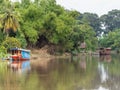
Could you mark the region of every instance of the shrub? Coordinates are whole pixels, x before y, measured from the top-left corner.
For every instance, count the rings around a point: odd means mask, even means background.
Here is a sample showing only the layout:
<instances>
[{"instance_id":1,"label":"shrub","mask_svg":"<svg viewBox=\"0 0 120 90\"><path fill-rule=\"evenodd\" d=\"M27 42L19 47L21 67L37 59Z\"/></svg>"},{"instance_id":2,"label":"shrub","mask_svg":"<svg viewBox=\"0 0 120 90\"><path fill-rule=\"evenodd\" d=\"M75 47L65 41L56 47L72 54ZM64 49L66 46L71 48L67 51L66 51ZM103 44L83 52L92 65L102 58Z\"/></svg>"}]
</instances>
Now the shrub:
<instances>
[{"instance_id":1,"label":"shrub","mask_svg":"<svg viewBox=\"0 0 120 90\"><path fill-rule=\"evenodd\" d=\"M11 48L17 47L20 48L21 46L21 44L19 40L13 37L8 37L4 40L6 41L3 41L2 46L3 46L8 50Z\"/></svg>"},{"instance_id":2,"label":"shrub","mask_svg":"<svg viewBox=\"0 0 120 90\"><path fill-rule=\"evenodd\" d=\"M22 48L26 48L27 44L26 39L22 37L18 37L20 38L16 38L21 42L21 46Z\"/></svg>"},{"instance_id":3,"label":"shrub","mask_svg":"<svg viewBox=\"0 0 120 90\"><path fill-rule=\"evenodd\" d=\"M7 53L7 49L3 46L0 46L0 52L2 52L6 54Z\"/></svg>"},{"instance_id":4,"label":"shrub","mask_svg":"<svg viewBox=\"0 0 120 90\"><path fill-rule=\"evenodd\" d=\"M7 49L3 46L0 46L0 58L1 58L5 57L7 53Z\"/></svg>"},{"instance_id":5,"label":"shrub","mask_svg":"<svg viewBox=\"0 0 120 90\"><path fill-rule=\"evenodd\" d=\"M16 38L20 41L21 45L22 48L26 48L27 44L27 42L24 35L21 31L19 31L16 36Z\"/></svg>"},{"instance_id":6,"label":"shrub","mask_svg":"<svg viewBox=\"0 0 120 90\"><path fill-rule=\"evenodd\" d=\"M0 46L3 41L5 37L3 33L2 32L1 30L0 33Z\"/></svg>"}]
</instances>

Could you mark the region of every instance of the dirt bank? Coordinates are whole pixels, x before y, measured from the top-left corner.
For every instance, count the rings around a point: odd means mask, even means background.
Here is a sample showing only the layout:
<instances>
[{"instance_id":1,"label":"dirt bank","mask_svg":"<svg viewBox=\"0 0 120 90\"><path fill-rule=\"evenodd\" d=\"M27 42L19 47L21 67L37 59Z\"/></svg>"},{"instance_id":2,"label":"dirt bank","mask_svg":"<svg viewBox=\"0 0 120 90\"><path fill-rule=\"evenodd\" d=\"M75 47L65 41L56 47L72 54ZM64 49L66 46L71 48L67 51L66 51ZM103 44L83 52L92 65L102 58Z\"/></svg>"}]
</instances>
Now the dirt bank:
<instances>
[{"instance_id":1,"label":"dirt bank","mask_svg":"<svg viewBox=\"0 0 120 90\"><path fill-rule=\"evenodd\" d=\"M47 60L57 58L69 58L70 56L70 54L69 53L65 53L61 55L52 55L48 53L48 46L46 46L40 49L32 49L31 52L31 60Z\"/></svg>"}]
</instances>

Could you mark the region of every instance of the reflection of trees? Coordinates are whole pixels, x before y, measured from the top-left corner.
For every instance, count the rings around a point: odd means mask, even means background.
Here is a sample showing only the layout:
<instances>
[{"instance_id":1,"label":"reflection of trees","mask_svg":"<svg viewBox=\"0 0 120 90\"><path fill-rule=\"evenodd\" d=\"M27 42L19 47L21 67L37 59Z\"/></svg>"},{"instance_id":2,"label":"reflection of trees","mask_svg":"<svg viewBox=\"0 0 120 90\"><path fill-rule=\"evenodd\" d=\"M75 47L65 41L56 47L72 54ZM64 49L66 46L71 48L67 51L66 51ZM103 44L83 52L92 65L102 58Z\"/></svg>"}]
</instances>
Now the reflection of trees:
<instances>
[{"instance_id":1,"label":"reflection of trees","mask_svg":"<svg viewBox=\"0 0 120 90\"><path fill-rule=\"evenodd\" d=\"M108 87L112 90L119 90L120 86L119 87L120 79L120 70L119 72L120 64L120 60L119 62L120 55L114 55L110 56L112 57L110 61L106 61L105 57L106 58L104 55L104 59L102 63L104 64L106 70L107 68L109 76L107 83L106 81L106 84L103 85L107 87Z\"/></svg>"},{"instance_id":2,"label":"reflection of trees","mask_svg":"<svg viewBox=\"0 0 120 90\"><path fill-rule=\"evenodd\" d=\"M85 56L81 57L76 61L75 62L76 63L78 64L74 64L74 63L73 61L71 65L67 67L67 68L60 76L62 79L63 77L62 75L63 75L64 75L64 79L65 80L60 80L59 84L58 82L56 89L57 88L56 90L60 90L60 88L61 86L63 90L72 90L76 89L74 90L79 89L77 90L82 89L88 89L92 88L92 81L94 78L96 74L95 73L96 67L98 67L94 64L97 63L92 60L89 60L89 57L86 56L84 57ZM85 63L86 63L86 69L83 73L83 68ZM81 69L81 63L83 64L82 67L83 66ZM62 86L59 85L62 84ZM58 73L57 75L59 75Z\"/></svg>"},{"instance_id":3,"label":"reflection of trees","mask_svg":"<svg viewBox=\"0 0 120 90\"><path fill-rule=\"evenodd\" d=\"M7 64L4 65L2 62L2 66L1 65L1 64L0 62L0 67L1 67L4 67L2 68L0 68L0 85L0 90L45 90L41 87L39 87L40 81L40 80L37 73L35 72L32 73L28 75L29 74L24 74L19 76L19 74L14 72L13 74L7 67L6 68Z\"/></svg>"},{"instance_id":4,"label":"reflection of trees","mask_svg":"<svg viewBox=\"0 0 120 90\"><path fill-rule=\"evenodd\" d=\"M0 90L12 90L14 87L15 90L19 89L17 88L19 85L17 81L19 79L15 77L17 76L13 74L8 70L7 65L7 61L5 65L3 62L1 63L0 64L2 64L2 68L0 70Z\"/></svg>"},{"instance_id":5,"label":"reflection of trees","mask_svg":"<svg viewBox=\"0 0 120 90\"><path fill-rule=\"evenodd\" d=\"M114 60L110 61L112 62L108 64L109 68L109 73L115 76L119 77L120 75L120 69L119 71L120 67L120 62L119 58L120 60L120 55L116 56L118 55L114 56L112 56L113 58L112 59Z\"/></svg>"},{"instance_id":6,"label":"reflection of trees","mask_svg":"<svg viewBox=\"0 0 120 90\"><path fill-rule=\"evenodd\" d=\"M91 59L92 60L88 60L91 58L86 56L85 57L77 58L70 62L68 61L70 60L54 60L47 62L47 66L45 74L44 72L41 72L41 66L37 66L38 69L36 69L39 74L39 78L42 83L38 85L45 88L42 90L73 90L78 88L79 89L85 88L88 89L93 87L95 85L92 85L92 81L96 75L97 66L96 61ZM84 64L86 64L86 70L84 71L83 72ZM79 66L82 64L80 63L83 63L83 67ZM83 60L80 59L82 58ZM42 69L43 71L43 68Z\"/></svg>"},{"instance_id":7,"label":"reflection of trees","mask_svg":"<svg viewBox=\"0 0 120 90\"><path fill-rule=\"evenodd\" d=\"M33 62L31 64L32 69L36 70L37 72L38 73L42 75L44 75L49 73L53 70L54 70L56 66L57 68L57 62L53 59L48 59L38 62L39 61Z\"/></svg>"},{"instance_id":8,"label":"reflection of trees","mask_svg":"<svg viewBox=\"0 0 120 90\"><path fill-rule=\"evenodd\" d=\"M16 74L11 73L10 71L6 69L6 72L2 72L0 71L1 76L0 79L0 90L9 90L9 89L13 90L14 87L14 90L74 90L91 89L96 89L101 85L104 87L109 87L113 90L114 90L116 84L119 87L118 85L120 80L120 71L119 73L120 63L119 58L115 58L110 61L109 63L105 61L101 62L104 66L105 69L108 68L108 73L110 77L109 80L104 83L101 83L100 81L100 77L98 71L98 61L96 57L95 58L90 56L81 56L71 61L67 59L59 59L53 60L55 59L49 60L47 60L43 62L40 62L35 65L32 64L32 69L31 67L32 72L31 73L19 76L18 76L17 72ZM81 66L82 63L82 68Z\"/></svg>"},{"instance_id":9,"label":"reflection of trees","mask_svg":"<svg viewBox=\"0 0 120 90\"><path fill-rule=\"evenodd\" d=\"M112 74L112 75L117 75L117 76L120 76L120 71L119 71L119 68L120 68L120 60L119 59L120 59L120 55L112 55L111 57L102 56L104 57L104 62L103 62L105 65L106 68L108 68L110 74ZM109 61L108 62L106 62L107 59L106 58L108 58ZM112 57L112 58L111 57ZM110 59L110 60L109 60ZM108 63L109 62L109 63Z\"/></svg>"},{"instance_id":10,"label":"reflection of trees","mask_svg":"<svg viewBox=\"0 0 120 90\"><path fill-rule=\"evenodd\" d=\"M39 86L40 82L40 79L38 78L38 74L36 74L36 72L33 73L26 76L26 75L19 76L16 72L16 75L14 72L14 74L8 71L3 78L2 82L1 80L0 83L0 90L45 90L43 88Z\"/></svg>"}]
</instances>

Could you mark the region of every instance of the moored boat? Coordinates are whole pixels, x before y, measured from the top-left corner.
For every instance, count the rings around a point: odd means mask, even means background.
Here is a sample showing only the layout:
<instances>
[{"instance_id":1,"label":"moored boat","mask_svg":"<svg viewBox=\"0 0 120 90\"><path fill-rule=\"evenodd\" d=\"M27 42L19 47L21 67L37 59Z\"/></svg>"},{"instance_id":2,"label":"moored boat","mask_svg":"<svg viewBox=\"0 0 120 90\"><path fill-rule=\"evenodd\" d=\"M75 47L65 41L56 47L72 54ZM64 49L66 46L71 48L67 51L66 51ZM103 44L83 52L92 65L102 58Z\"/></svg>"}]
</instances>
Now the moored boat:
<instances>
[{"instance_id":1,"label":"moored boat","mask_svg":"<svg viewBox=\"0 0 120 90\"><path fill-rule=\"evenodd\" d=\"M20 48L11 48L10 50L11 56L9 57L13 60L29 60L30 58L30 50L28 50Z\"/></svg>"},{"instance_id":2,"label":"moored boat","mask_svg":"<svg viewBox=\"0 0 120 90\"><path fill-rule=\"evenodd\" d=\"M100 48L99 53L101 55L110 55L111 53L111 48Z\"/></svg>"}]
</instances>

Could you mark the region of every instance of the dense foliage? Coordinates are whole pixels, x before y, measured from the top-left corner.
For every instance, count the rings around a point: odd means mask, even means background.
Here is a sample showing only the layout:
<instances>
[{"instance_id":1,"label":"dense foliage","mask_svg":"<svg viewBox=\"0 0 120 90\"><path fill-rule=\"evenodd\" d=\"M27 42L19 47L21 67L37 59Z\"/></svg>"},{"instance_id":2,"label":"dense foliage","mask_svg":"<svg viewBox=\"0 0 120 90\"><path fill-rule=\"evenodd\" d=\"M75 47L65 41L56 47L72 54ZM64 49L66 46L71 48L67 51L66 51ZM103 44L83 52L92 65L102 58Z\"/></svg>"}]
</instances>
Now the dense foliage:
<instances>
[{"instance_id":1,"label":"dense foliage","mask_svg":"<svg viewBox=\"0 0 120 90\"><path fill-rule=\"evenodd\" d=\"M93 49L93 47L97 44L92 45L94 42L91 40L88 39L91 38L97 41L96 37L95 36L94 28L92 27L87 23L86 22L80 23L82 20L77 18L81 15L80 13L76 11L72 11L66 10L62 7L59 5L57 5L55 0L44 0L38 1L40 0L34 0L36 1L32 2L29 0L21 0L23 1L19 2L10 3L10 1L5 1L1 3L1 5L5 5L4 13L1 14L1 31L3 31L3 34L4 38L2 36L0 39L1 43L3 39L5 39L5 35L7 36L14 37L20 41L22 46L23 47L27 46L32 47L41 47L47 44L50 45L52 45L50 44L60 47L58 48L63 50L61 51L70 51L78 48L82 42L86 42L88 45L88 49ZM4 43L8 42L6 41L2 42ZM11 48L7 46L6 48ZM4 34L5 31L6 34ZM9 40L9 41L13 42L10 40ZM6 46L5 43L4 46ZM19 25L18 23L19 21Z\"/></svg>"},{"instance_id":2,"label":"dense foliage","mask_svg":"<svg viewBox=\"0 0 120 90\"><path fill-rule=\"evenodd\" d=\"M98 36L100 36L101 32L102 32L100 20L99 16L97 14L89 13L85 13L81 15L77 18L80 20L84 23L86 23L90 25L94 30L96 33L95 35Z\"/></svg>"},{"instance_id":3,"label":"dense foliage","mask_svg":"<svg viewBox=\"0 0 120 90\"><path fill-rule=\"evenodd\" d=\"M101 23L104 28L103 30L105 34L107 34L111 31L115 31L113 30L118 29L120 28L120 10L111 10L113 11L109 11L108 14L103 15L100 17L101 21Z\"/></svg>"},{"instance_id":4,"label":"dense foliage","mask_svg":"<svg viewBox=\"0 0 120 90\"><path fill-rule=\"evenodd\" d=\"M117 40L115 41L114 45L111 46L111 44L114 40L109 35L109 31L113 31L117 28L119 32L119 25L120 19L119 21L120 15L119 10L113 10L109 12L105 15L102 15L100 18L97 14L91 13L83 13L83 14L77 11L73 11L67 10L61 6L57 4L55 0L33 0L35 1L27 0L21 0L21 2L12 2L8 0L1 0L0 7L1 7L0 14L0 43L2 43L6 42L5 38L10 37L14 37L23 48L28 47L36 48L36 47L40 48L44 46L45 45L52 45L56 47L57 46L58 51L72 51L77 50L79 51L81 47L80 48L81 43L85 42L86 44L86 50L94 50L98 45L98 41L97 37L101 37L102 36L103 38L99 40L99 44L104 47L113 47L112 48L118 47L119 44ZM20 45L16 44L17 45L16 47ZM104 36L103 34L105 34L105 38ZM9 48L11 47L7 47L5 48ZM11 39L9 42L12 41ZM108 43L106 41L107 39Z\"/></svg>"},{"instance_id":5,"label":"dense foliage","mask_svg":"<svg viewBox=\"0 0 120 90\"><path fill-rule=\"evenodd\" d=\"M113 11L109 11L108 14L103 15L100 17L103 30L103 35L101 39L100 37L99 44L102 48L103 47L112 47L110 48L119 50L120 46L120 38L119 40L120 36L120 10L111 10Z\"/></svg>"},{"instance_id":6,"label":"dense foliage","mask_svg":"<svg viewBox=\"0 0 120 90\"><path fill-rule=\"evenodd\" d=\"M17 47L20 48L21 46L21 44L19 40L15 38L11 37L7 37L5 40L5 41L2 42L1 46L3 46L8 50L11 48Z\"/></svg>"},{"instance_id":7,"label":"dense foliage","mask_svg":"<svg viewBox=\"0 0 120 90\"><path fill-rule=\"evenodd\" d=\"M111 47L113 49L119 49L120 47L120 29L116 29L115 31L111 32L107 35L105 35L101 38L100 39L99 41L101 46L107 47Z\"/></svg>"}]
</instances>

